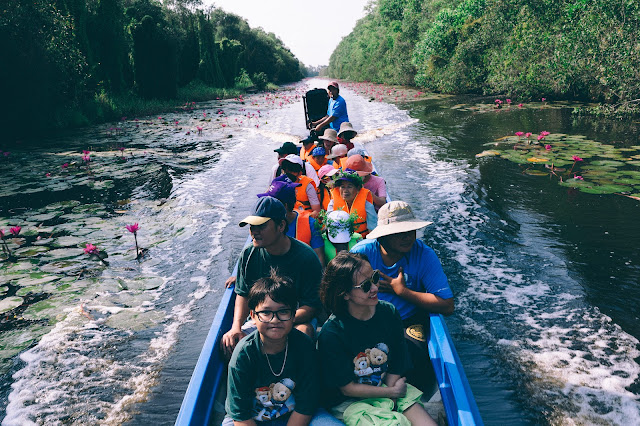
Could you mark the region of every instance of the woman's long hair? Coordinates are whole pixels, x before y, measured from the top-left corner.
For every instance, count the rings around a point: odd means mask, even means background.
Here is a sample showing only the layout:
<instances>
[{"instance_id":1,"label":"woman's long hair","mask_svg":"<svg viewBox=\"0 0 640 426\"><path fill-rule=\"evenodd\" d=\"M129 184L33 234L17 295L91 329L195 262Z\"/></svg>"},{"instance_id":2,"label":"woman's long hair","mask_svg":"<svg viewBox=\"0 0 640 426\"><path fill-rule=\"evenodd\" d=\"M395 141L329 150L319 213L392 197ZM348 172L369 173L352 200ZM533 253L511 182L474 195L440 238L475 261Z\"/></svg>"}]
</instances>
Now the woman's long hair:
<instances>
[{"instance_id":1,"label":"woman's long hair","mask_svg":"<svg viewBox=\"0 0 640 426\"><path fill-rule=\"evenodd\" d=\"M334 314L338 317L343 317L348 313L347 306L347 302L344 297L352 288L354 284L354 275L368 259L364 254L343 251L337 254L335 258L331 260L325 269L324 275L320 287L320 298L326 311Z\"/></svg>"}]
</instances>

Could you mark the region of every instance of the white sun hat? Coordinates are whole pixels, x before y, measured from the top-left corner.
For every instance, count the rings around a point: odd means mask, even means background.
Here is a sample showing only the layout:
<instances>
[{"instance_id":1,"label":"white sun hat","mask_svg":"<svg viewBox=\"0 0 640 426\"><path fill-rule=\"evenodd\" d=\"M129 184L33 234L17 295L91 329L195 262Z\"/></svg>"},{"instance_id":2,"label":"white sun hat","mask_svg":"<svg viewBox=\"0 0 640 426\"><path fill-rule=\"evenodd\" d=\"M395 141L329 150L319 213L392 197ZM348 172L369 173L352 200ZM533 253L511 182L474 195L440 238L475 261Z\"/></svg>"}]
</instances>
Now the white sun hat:
<instances>
[{"instance_id":1,"label":"white sun hat","mask_svg":"<svg viewBox=\"0 0 640 426\"><path fill-rule=\"evenodd\" d=\"M351 231L350 216L347 212L340 210L334 210L327 215L327 235L329 240L333 243L348 243L351 239Z\"/></svg>"},{"instance_id":2,"label":"white sun hat","mask_svg":"<svg viewBox=\"0 0 640 426\"><path fill-rule=\"evenodd\" d=\"M434 222L417 220L411 208L406 202L400 201L392 201L382 206L378 213L378 220L376 228L371 231L366 237L368 239L373 239L389 235L416 230L428 226Z\"/></svg>"}]
</instances>

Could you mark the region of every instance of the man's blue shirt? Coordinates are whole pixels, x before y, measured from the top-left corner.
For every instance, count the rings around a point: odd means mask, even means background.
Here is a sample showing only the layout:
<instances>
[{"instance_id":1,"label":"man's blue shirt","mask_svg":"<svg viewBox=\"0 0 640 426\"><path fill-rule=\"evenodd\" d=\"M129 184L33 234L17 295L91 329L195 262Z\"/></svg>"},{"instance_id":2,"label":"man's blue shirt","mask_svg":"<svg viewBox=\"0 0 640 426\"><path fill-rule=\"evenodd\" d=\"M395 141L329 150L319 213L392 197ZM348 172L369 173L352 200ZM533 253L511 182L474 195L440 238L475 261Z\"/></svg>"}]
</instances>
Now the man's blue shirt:
<instances>
[{"instance_id":1,"label":"man's blue shirt","mask_svg":"<svg viewBox=\"0 0 640 426\"><path fill-rule=\"evenodd\" d=\"M449 286L448 281L437 256L433 250L420 240L416 241L410 252L404 256L395 264L389 267L383 263L380 244L377 240L366 239L356 244L350 251L356 253L361 253L367 256L372 267L393 278L397 277L399 268L402 267L407 279L407 287L412 290L434 294L444 299L452 298L453 294ZM394 294L379 292L378 297L393 304L398 310L403 320L408 318L415 314L417 309L414 305Z\"/></svg>"},{"instance_id":2,"label":"man's blue shirt","mask_svg":"<svg viewBox=\"0 0 640 426\"><path fill-rule=\"evenodd\" d=\"M338 95L337 99L330 99L328 106L327 116L332 117L332 116L337 118L330 123L330 128L339 131L341 123L345 122L349 122L349 118L348 118L346 101L342 96Z\"/></svg>"}]
</instances>

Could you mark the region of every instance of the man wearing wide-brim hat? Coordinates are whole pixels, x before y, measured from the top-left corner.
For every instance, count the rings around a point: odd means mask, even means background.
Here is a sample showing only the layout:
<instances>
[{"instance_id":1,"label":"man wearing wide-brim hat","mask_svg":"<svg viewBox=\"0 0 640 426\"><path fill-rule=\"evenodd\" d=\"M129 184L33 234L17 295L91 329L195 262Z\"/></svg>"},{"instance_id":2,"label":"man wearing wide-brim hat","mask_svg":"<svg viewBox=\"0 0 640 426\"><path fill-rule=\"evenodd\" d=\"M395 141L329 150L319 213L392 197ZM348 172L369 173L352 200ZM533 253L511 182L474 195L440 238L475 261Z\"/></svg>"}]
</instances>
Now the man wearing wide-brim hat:
<instances>
[{"instance_id":1,"label":"man wearing wide-brim hat","mask_svg":"<svg viewBox=\"0 0 640 426\"><path fill-rule=\"evenodd\" d=\"M329 127L337 132L340 128L341 123L349 121L346 102L343 97L339 95L339 85L337 81L333 81L328 84L327 90L331 99L329 100L327 114L322 118L312 123L312 130L316 131L318 135L322 134L325 128Z\"/></svg>"},{"instance_id":2,"label":"man wearing wide-brim hat","mask_svg":"<svg viewBox=\"0 0 640 426\"><path fill-rule=\"evenodd\" d=\"M425 361L429 327L429 313L449 315L454 312L454 299L446 276L436 253L421 240L417 239L417 231L433 223L417 219L409 205L402 201L392 201L380 207L376 228L371 231L365 239L354 246L350 252L366 254L373 269L381 272L378 297L393 304L399 311L409 339L414 344L409 345L414 363L415 371L408 375L408 380L420 388L427 386L432 378L432 371L419 368Z\"/></svg>"}]
</instances>

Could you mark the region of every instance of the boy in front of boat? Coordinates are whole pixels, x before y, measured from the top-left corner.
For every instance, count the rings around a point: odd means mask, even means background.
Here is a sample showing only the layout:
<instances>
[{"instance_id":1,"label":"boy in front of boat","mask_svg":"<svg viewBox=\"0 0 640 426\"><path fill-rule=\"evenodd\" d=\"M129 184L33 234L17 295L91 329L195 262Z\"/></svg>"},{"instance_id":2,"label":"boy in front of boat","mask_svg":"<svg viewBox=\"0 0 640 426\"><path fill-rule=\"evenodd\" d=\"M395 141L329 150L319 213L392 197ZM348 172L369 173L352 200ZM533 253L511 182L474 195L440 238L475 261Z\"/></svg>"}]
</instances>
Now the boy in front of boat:
<instances>
[{"instance_id":1,"label":"boy in front of boat","mask_svg":"<svg viewBox=\"0 0 640 426\"><path fill-rule=\"evenodd\" d=\"M270 275L271 268L276 268L280 275L290 278L298 291L299 305L293 319L294 326L308 335L315 335L315 317L320 305L318 291L322 273L322 267L316 254L309 246L286 235L287 225L286 210L281 201L269 196L259 198L251 214L239 223L241 227L249 225L253 244L246 247L241 254L238 263L238 271L235 289L236 297L233 322L230 330L222 337L221 346L226 358L230 357L237 342L252 330L252 322L245 323L250 311L247 298L255 282Z\"/></svg>"},{"instance_id":2,"label":"boy in front of boat","mask_svg":"<svg viewBox=\"0 0 640 426\"><path fill-rule=\"evenodd\" d=\"M274 425L338 425L343 424L323 410L318 411L319 387L316 350L313 342L308 336L292 327L297 304L296 289L288 278L279 276L271 269L270 276L257 280L249 292L247 301L251 317L255 322L256 330L241 340L234 351L229 364L226 405L226 415L222 426L263 424Z\"/></svg>"}]
</instances>

